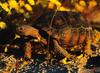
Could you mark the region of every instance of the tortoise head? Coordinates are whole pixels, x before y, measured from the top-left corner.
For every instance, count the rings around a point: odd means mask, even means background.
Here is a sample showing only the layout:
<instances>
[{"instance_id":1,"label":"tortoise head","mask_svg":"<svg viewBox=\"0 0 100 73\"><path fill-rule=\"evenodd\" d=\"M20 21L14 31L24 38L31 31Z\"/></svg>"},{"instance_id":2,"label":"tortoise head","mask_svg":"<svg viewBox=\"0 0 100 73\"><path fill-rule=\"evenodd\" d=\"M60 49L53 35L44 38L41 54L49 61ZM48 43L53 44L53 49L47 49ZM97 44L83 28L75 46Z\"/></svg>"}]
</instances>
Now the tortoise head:
<instances>
[{"instance_id":1,"label":"tortoise head","mask_svg":"<svg viewBox=\"0 0 100 73\"><path fill-rule=\"evenodd\" d=\"M31 36L35 38L40 39L41 35L40 37L39 30L31 26L27 25L21 25L23 26L19 26L17 29L17 33L22 36Z\"/></svg>"}]
</instances>

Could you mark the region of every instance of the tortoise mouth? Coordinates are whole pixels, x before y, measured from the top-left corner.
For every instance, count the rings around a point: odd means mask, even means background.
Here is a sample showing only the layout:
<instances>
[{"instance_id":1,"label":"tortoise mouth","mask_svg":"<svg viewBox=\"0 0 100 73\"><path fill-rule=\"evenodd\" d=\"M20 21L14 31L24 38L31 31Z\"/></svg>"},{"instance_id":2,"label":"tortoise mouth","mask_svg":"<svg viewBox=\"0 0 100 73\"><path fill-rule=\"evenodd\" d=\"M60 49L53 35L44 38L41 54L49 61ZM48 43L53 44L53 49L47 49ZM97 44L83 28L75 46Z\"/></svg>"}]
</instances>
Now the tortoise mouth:
<instances>
[{"instance_id":1,"label":"tortoise mouth","mask_svg":"<svg viewBox=\"0 0 100 73\"><path fill-rule=\"evenodd\" d=\"M24 36L24 33L18 29L16 29L16 33L21 36Z\"/></svg>"},{"instance_id":2,"label":"tortoise mouth","mask_svg":"<svg viewBox=\"0 0 100 73\"><path fill-rule=\"evenodd\" d=\"M24 32L21 31L17 29L16 34L20 35L20 36L26 40L30 40L34 42L35 42L39 41L38 37L29 35L25 35Z\"/></svg>"}]
</instances>

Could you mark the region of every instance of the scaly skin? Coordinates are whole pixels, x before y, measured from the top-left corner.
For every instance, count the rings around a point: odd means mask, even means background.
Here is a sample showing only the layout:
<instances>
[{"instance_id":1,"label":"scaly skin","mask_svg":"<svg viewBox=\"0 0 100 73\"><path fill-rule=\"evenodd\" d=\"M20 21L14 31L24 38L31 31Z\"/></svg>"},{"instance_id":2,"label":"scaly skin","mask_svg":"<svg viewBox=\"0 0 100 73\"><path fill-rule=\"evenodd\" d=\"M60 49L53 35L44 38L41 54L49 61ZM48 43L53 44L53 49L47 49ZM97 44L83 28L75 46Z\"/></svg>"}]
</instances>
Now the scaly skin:
<instances>
[{"instance_id":1,"label":"scaly skin","mask_svg":"<svg viewBox=\"0 0 100 73\"><path fill-rule=\"evenodd\" d=\"M38 29L35 28L28 25L24 25L17 28L17 30L18 34L22 36L31 36L35 38L39 41L40 41L41 37L39 33ZM25 45L25 55L24 56L30 59L31 59L31 51L32 53L31 49L32 51L32 46L30 42L26 42ZM45 42L47 41L43 40L40 42L44 42L42 43L47 44Z\"/></svg>"},{"instance_id":2,"label":"scaly skin","mask_svg":"<svg viewBox=\"0 0 100 73\"><path fill-rule=\"evenodd\" d=\"M28 25L24 25L19 27L18 26L17 31L18 33L23 36L30 36L38 38L42 38L41 37L39 33L38 29L35 28ZM58 52L63 55L67 57L69 57L69 56L66 50L61 47L60 48L60 44L59 46L58 44L55 39L54 41L53 39L55 48L57 51ZM41 40L43 43L47 41L44 40ZM30 52L31 52L31 51L30 50Z\"/></svg>"},{"instance_id":3,"label":"scaly skin","mask_svg":"<svg viewBox=\"0 0 100 73\"><path fill-rule=\"evenodd\" d=\"M21 35L26 36L30 36L34 37L38 39L38 38L42 38L41 37L39 33L38 29L35 28L28 25L25 25L21 26L17 28L17 32Z\"/></svg>"},{"instance_id":4,"label":"scaly skin","mask_svg":"<svg viewBox=\"0 0 100 73\"><path fill-rule=\"evenodd\" d=\"M77 45L82 44L85 42L86 43L84 47L83 45L84 49L84 51L87 55L91 55L92 51L91 53L91 45L92 43L96 44L98 42L97 39L100 40L100 37L96 35L100 35L100 33L96 33L95 36L94 33L95 33L91 28L81 28L83 29L76 28L72 29L74 28L68 28L70 29L63 30L62 33L64 35L61 36L57 35L59 36L55 35L49 35L52 36L56 39L53 39L54 47L58 53L62 54L64 56L69 58L69 54L66 50L65 48L62 48L64 47L60 45L59 42L62 44L60 40L62 40L64 44L68 45L66 46L70 46L70 47L65 47L68 48L69 48L69 51L71 46L72 47L77 46L75 45L79 46ZM20 27L17 29L18 33L19 31L21 35L30 36L38 38L41 38L41 36L38 31L39 30L35 28L27 25L24 25ZM79 49L83 50L82 47ZM80 47L75 48L77 49ZM94 32L93 34L92 32Z\"/></svg>"}]
</instances>

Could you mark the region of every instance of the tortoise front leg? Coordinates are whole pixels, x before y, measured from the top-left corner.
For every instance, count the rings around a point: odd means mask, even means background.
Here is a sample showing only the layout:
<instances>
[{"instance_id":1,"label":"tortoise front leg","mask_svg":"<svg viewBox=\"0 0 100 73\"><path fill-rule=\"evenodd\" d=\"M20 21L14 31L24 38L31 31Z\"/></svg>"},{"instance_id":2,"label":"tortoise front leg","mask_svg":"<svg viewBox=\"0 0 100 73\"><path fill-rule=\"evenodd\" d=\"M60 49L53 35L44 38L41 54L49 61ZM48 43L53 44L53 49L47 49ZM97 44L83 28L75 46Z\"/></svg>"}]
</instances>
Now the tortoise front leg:
<instances>
[{"instance_id":1,"label":"tortoise front leg","mask_svg":"<svg viewBox=\"0 0 100 73\"><path fill-rule=\"evenodd\" d=\"M67 58L70 58L70 54L63 48L60 46L56 40L53 40L54 46L54 47L56 50L58 52L62 55Z\"/></svg>"},{"instance_id":2,"label":"tortoise front leg","mask_svg":"<svg viewBox=\"0 0 100 73\"><path fill-rule=\"evenodd\" d=\"M25 42L25 52L24 57L30 59L31 59L32 46L30 42Z\"/></svg>"}]
</instances>

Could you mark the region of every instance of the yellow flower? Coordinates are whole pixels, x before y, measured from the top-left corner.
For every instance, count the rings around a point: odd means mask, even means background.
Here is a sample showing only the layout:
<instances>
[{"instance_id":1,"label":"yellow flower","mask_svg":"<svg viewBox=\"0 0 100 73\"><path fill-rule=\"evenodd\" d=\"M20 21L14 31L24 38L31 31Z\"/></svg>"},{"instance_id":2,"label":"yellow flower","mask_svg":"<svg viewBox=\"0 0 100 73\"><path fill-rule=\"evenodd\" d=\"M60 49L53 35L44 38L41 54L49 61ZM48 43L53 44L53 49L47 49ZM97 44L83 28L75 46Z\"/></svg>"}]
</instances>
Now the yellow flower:
<instances>
[{"instance_id":1,"label":"yellow flower","mask_svg":"<svg viewBox=\"0 0 100 73\"><path fill-rule=\"evenodd\" d=\"M80 5L85 7L86 6L86 2L83 0L79 1L79 3Z\"/></svg>"},{"instance_id":2,"label":"yellow flower","mask_svg":"<svg viewBox=\"0 0 100 73\"><path fill-rule=\"evenodd\" d=\"M52 9L56 6L59 12L60 11L70 11L70 9L66 7L62 7L60 2L57 0L50 0L49 5L48 3L48 8Z\"/></svg>"},{"instance_id":3,"label":"yellow flower","mask_svg":"<svg viewBox=\"0 0 100 73\"><path fill-rule=\"evenodd\" d=\"M48 8L53 9L55 5L51 2L49 2L48 7Z\"/></svg>"},{"instance_id":4,"label":"yellow flower","mask_svg":"<svg viewBox=\"0 0 100 73\"><path fill-rule=\"evenodd\" d=\"M66 7L67 8L63 7L58 8L58 11L71 11L71 9Z\"/></svg>"},{"instance_id":5,"label":"yellow flower","mask_svg":"<svg viewBox=\"0 0 100 73\"><path fill-rule=\"evenodd\" d=\"M25 7L27 11L32 11L32 8L29 4L25 4L24 7Z\"/></svg>"},{"instance_id":6,"label":"yellow flower","mask_svg":"<svg viewBox=\"0 0 100 73\"><path fill-rule=\"evenodd\" d=\"M7 26L5 22L1 21L0 22L0 29L5 29Z\"/></svg>"},{"instance_id":7,"label":"yellow flower","mask_svg":"<svg viewBox=\"0 0 100 73\"><path fill-rule=\"evenodd\" d=\"M19 9L19 6L16 0L8 0L9 6L11 10L13 8L17 10Z\"/></svg>"},{"instance_id":8,"label":"yellow flower","mask_svg":"<svg viewBox=\"0 0 100 73\"><path fill-rule=\"evenodd\" d=\"M18 2L21 8L22 7L23 7L25 3L24 1L20 0L18 1L20 2Z\"/></svg>"},{"instance_id":9,"label":"yellow flower","mask_svg":"<svg viewBox=\"0 0 100 73\"><path fill-rule=\"evenodd\" d=\"M62 6L61 5L61 3L57 0L50 0L50 2L51 2L57 6L58 7Z\"/></svg>"},{"instance_id":10,"label":"yellow flower","mask_svg":"<svg viewBox=\"0 0 100 73\"><path fill-rule=\"evenodd\" d=\"M35 1L33 0L28 0L28 3L31 5L35 5Z\"/></svg>"},{"instance_id":11,"label":"yellow flower","mask_svg":"<svg viewBox=\"0 0 100 73\"><path fill-rule=\"evenodd\" d=\"M3 3L0 2L0 6L7 12L11 11L10 10L8 7L8 3L7 2Z\"/></svg>"},{"instance_id":12,"label":"yellow flower","mask_svg":"<svg viewBox=\"0 0 100 73\"><path fill-rule=\"evenodd\" d=\"M91 9L97 5L97 2L94 0L90 1L89 2L89 8Z\"/></svg>"},{"instance_id":13,"label":"yellow flower","mask_svg":"<svg viewBox=\"0 0 100 73\"><path fill-rule=\"evenodd\" d=\"M24 9L20 8L19 11L19 13L24 13L25 12Z\"/></svg>"},{"instance_id":14,"label":"yellow flower","mask_svg":"<svg viewBox=\"0 0 100 73\"><path fill-rule=\"evenodd\" d=\"M85 9L86 8L80 5L81 4L76 3L75 5L75 9L80 12L83 12Z\"/></svg>"}]
</instances>

